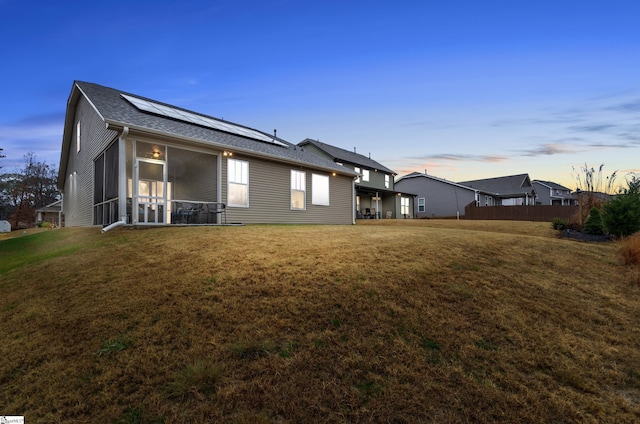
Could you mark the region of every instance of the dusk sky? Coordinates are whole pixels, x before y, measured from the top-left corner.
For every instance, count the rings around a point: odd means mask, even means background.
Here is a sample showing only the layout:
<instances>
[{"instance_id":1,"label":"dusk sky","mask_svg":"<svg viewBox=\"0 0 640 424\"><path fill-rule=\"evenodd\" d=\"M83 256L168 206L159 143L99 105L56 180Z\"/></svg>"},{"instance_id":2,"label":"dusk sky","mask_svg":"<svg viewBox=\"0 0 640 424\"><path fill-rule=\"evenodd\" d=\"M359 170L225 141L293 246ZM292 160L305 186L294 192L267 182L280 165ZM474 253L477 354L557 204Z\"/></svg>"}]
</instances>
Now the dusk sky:
<instances>
[{"instance_id":1,"label":"dusk sky","mask_svg":"<svg viewBox=\"0 0 640 424\"><path fill-rule=\"evenodd\" d=\"M0 159L1 173L21 167L25 153L33 151L39 159L58 167L66 103L74 80L96 83L266 131L295 144L308 137L367 155L402 175L416 170L454 181L528 173L532 179L551 180L575 190L575 176L585 163L596 168L602 163L607 174L617 170L620 180L629 172L640 172L640 1L487 0L361 1L241 1L34 1L0 0L0 36L3 62L0 69L3 85L0 112L0 145L6 158Z\"/></svg>"}]
</instances>

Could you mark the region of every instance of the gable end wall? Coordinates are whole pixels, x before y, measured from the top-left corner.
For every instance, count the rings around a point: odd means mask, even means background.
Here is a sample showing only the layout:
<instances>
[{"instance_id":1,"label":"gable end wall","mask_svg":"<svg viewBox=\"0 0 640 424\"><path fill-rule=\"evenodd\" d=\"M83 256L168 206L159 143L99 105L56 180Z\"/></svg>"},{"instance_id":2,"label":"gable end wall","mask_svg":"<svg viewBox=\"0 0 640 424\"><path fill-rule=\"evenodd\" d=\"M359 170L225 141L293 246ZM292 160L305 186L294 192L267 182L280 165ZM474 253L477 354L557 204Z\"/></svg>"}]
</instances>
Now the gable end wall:
<instances>
[{"instance_id":1,"label":"gable end wall","mask_svg":"<svg viewBox=\"0 0 640 424\"><path fill-rule=\"evenodd\" d=\"M75 108L75 120L73 124L68 160L67 172L65 176L63 209L65 226L93 226L93 160L118 137L118 133L112 130L107 130L105 124L85 98L81 96ZM80 120L81 149L77 153L76 141L77 121Z\"/></svg>"}]
</instances>

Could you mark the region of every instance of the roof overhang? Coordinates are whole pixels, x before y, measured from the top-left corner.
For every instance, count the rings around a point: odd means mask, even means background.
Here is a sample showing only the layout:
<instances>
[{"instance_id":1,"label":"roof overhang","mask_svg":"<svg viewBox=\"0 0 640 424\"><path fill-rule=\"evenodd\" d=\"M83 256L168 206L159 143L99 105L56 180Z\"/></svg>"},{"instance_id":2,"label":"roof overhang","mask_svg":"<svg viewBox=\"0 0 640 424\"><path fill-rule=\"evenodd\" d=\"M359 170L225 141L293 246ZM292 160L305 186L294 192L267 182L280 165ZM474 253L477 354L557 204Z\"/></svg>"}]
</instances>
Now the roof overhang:
<instances>
[{"instance_id":1,"label":"roof overhang","mask_svg":"<svg viewBox=\"0 0 640 424\"><path fill-rule=\"evenodd\" d=\"M179 134L156 130L111 120L105 120L107 128L119 132L123 131L125 127L129 127L129 136L135 135L167 138L173 141L180 140L202 147L213 148L231 151L234 153L242 153L243 155L261 158L267 158L278 162L320 170L351 177L356 177L360 174L336 164L336 167L325 167L305 161L299 161L294 159L272 154L250 150L202 139L193 137L189 137Z\"/></svg>"}]
</instances>

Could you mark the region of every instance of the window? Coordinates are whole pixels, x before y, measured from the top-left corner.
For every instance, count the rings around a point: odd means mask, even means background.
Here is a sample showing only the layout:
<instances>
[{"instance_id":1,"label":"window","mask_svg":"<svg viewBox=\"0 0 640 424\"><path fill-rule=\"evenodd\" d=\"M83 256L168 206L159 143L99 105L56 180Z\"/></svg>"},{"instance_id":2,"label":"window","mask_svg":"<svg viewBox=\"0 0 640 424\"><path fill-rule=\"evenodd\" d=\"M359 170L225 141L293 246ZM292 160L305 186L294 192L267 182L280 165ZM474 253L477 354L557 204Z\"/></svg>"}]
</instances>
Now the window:
<instances>
[{"instance_id":1,"label":"window","mask_svg":"<svg viewBox=\"0 0 640 424\"><path fill-rule=\"evenodd\" d=\"M387 174L385 174L385 188L387 188L387 190L390 186L390 176Z\"/></svg>"},{"instance_id":2,"label":"window","mask_svg":"<svg viewBox=\"0 0 640 424\"><path fill-rule=\"evenodd\" d=\"M291 173L291 210L305 210L306 204L306 183L305 172L292 170Z\"/></svg>"},{"instance_id":3,"label":"window","mask_svg":"<svg viewBox=\"0 0 640 424\"><path fill-rule=\"evenodd\" d=\"M425 212L426 210L426 205L425 198L418 198L418 212Z\"/></svg>"},{"instance_id":4,"label":"window","mask_svg":"<svg viewBox=\"0 0 640 424\"><path fill-rule=\"evenodd\" d=\"M363 173L363 181L369 181L369 170L364 170L362 171Z\"/></svg>"},{"instance_id":5,"label":"window","mask_svg":"<svg viewBox=\"0 0 640 424\"><path fill-rule=\"evenodd\" d=\"M317 205L324 205L329 206L330 203L329 198L329 177L325 175L312 174L312 204Z\"/></svg>"},{"instance_id":6,"label":"window","mask_svg":"<svg viewBox=\"0 0 640 424\"><path fill-rule=\"evenodd\" d=\"M77 152L80 152L81 146L80 124L80 121L77 122L76 131L76 136L77 148Z\"/></svg>"},{"instance_id":7,"label":"window","mask_svg":"<svg viewBox=\"0 0 640 424\"><path fill-rule=\"evenodd\" d=\"M228 206L243 207L249 207L248 190L248 162L234 159L227 159L228 173L228 189L227 200Z\"/></svg>"},{"instance_id":8,"label":"window","mask_svg":"<svg viewBox=\"0 0 640 424\"><path fill-rule=\"evenodd\" d=\"M354 171L359 174L361 173L361 169L358 167L354 167ZM362 177L358 176L355 181L356 183L360 183L361 182L361 178Z\"/></svg>"},{"instance_id":9,"label":"window","mask_svg":"<svg viewBox=\"0 0 640 424\"><path fill-rule=\"evenodd\" d=\"M409 214L409 200L411 200L407 197L401 197L401 214L405 216L408 216Z\"/></svg>"}]
</instances>

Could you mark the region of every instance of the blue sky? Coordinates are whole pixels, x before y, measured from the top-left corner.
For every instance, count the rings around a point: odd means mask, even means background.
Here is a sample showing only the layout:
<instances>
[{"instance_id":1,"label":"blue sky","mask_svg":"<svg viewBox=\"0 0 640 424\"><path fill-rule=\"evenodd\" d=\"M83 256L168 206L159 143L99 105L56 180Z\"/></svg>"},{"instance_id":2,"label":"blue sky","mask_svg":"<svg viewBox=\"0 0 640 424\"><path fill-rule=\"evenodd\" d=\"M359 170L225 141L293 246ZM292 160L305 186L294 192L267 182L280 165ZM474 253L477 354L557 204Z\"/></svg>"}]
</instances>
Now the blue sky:
<instances>
[{"instance_id":1,"label":"blue sky","mask_svg":"<svg viewBox=\"0 0 640 424\"><path fill-rule=\"evenodd\" d=\"M0 146L7 158L0 160L3 172L21 166L24 154L32 150L39 159L58 166L66 102L74 80L93 82L260 129L296 143L308 137L368 155L402 175L416 170L454 181L527 173L534 179L551 180L575 189L575 177L584 163L597 167L603 163L606 174L640 171L640 1L583 1L503 1L435 0L413 1L169 1L30 1L0 0L0 37L4 61L0 70L3 86L0 107Z\"/></svg>"}]
</instances>

